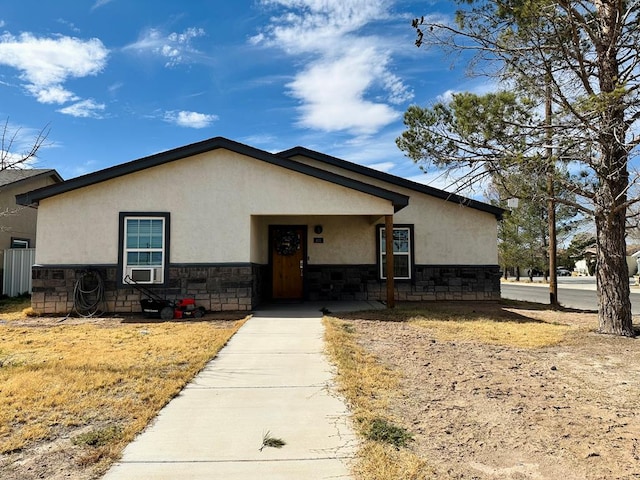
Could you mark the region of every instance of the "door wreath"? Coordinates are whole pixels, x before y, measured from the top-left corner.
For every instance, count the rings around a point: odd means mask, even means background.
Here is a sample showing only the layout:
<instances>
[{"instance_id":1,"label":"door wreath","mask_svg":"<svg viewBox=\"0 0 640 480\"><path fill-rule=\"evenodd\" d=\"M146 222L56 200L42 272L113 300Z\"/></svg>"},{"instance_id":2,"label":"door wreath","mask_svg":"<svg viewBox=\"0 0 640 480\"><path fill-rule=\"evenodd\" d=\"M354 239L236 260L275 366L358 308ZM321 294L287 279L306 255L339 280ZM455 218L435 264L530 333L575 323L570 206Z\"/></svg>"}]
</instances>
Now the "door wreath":
<instances>
[{"instance_id":1,"label":"door wreath","mask_svg":"<svg viewBox=\"0 0 640 480\"><path fill-rule=\"evenodd\" d=\"M297 232L292 230L285 231L280 231L276 232L275 241L275 250L279 255L286 256L290 256L294 254L300 247L300 240L299 236Z\"/></svg>"}]
</instances>

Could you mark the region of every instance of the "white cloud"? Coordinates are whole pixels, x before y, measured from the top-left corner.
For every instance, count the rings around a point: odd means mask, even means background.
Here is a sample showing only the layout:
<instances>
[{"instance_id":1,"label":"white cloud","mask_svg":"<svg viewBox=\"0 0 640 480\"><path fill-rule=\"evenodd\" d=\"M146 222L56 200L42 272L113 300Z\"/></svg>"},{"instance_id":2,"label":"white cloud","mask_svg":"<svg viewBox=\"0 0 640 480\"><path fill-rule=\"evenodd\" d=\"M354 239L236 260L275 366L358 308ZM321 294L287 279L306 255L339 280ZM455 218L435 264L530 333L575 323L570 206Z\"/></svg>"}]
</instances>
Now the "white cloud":
<instances>
[{"instance_id":1,"label":"white cloud","mask_svg":"<svg viewBox=\"0 0 640 480\"><path fill-rule=\"evenodd\" d=\"M467 92L482 96L483 95L501 90L507 90L510 88L503 82L498 83L494 80L483 80L479 81L467 82L458 89L455 90L449 89L436 97L437 102L444 103L450 103L453 99L453 95L464 92Z\"/></svg>"},{"instance_id":2,"label":"white cloud","mask_svg":"<svg viewBox=\"0 0 640 480\"><path fill-rule=\"evenodd\" d=\"M4 158L7 163L14 163L19 162L27 156L39 139L41 142L39 150L40 155L44 149L56 147L56 144L48 139L49 129L49 125L43 125L39 128L30 127L13 123L7 118L0 124L0 128L4 130L6 138L4 146L9 148L9 151L4 150L0 150L0 155ZM31 157L28 161L24 163L25 167L33 168L37 167L39 157Z\"/></svg>"},{"instance_id":3,"label":"white cloud","mask_svg":"<svg viewBox=\"0 0 640 480\"><path fill-rule=\"evenodd\" d=\"M393 169L396 165L394 162L384 162L380 163L376 163L367 166L375 170L377 170L383 172L388 172Z\"/></svg>"},{"instance_id":4,"label":"white cloud","mask_svg":"<svg viewBox=\"0 0 640 480\"><path fill-rule=\"evenodd\" d=\"M464 167L452 170L441 170L435 169L427 171L421 174L407 177L406 179L419 183L433 187L447 192L456 194L475 199L482 199L487 186L485 181L481 181L472 185L467 184L465 177L470 174L471 170Z\"/></svg>"},{"instance_id":5,"label":"white cloud","mask_svg":"<svg viewBox=\"0 0 640 480\"><path fill-rule=\"evenodd\" d=\"M94 172L101 166L96 160L88 160L81 163L75 164L68 166L66 165L62 168L67 168L68 172L64 177L70 178L79 176Z\"/></svg>"},{"instance_id":6,"label":"white cloud","mask_svg":"<svg viewBox=\"0 0 640 480\"><path fill-rule=\"evenodd\" d=\"M392 52L384 47L380 37L368 36L361 33L364 28L389 17L387 0L262 0L262 6L276 9L277 13L263 30L250 39L251 44L279 48L291 55L311 59L287 86L292 96L300 100L300 125L324 131L345 131L358 135L370 135L399 118L400 114L393 106L412 100L413 94L400 78L389 70L392 59Z\"/></svg>"},{"instance_id":7,"label":"white cloud","mask_svg":"<svg viewBox=\"0 0 640 480\"><path fill-rule=\"evenodd\" d=\"M383 71L380 75L382 81L388 92L388 98L389 102L399 105L410 101L414 98L414 94L402 81L399 77L387 71Z\"/></svg>"},{"instance_id":8,"label":"white cloud","mask_svg":"<svg viewBox=\"0 0 640 480\"><path fill-rule=\"evenodd\" d=\"M384 68L385 59L372 48L362 50L355 48L336 59L324 59L316 62L297 75L294 81L288 84L293 96L302 100L300 124L325 131L347 130L357 134L371 134L400 117L400 113L384 103L375 103L365 98L366 92L377 79L377 70ZM375 66L373 62L383 62Z\"/></svg>"},{"instance_id":9,"label":"white cloud","mask_svg":"<svg viewBox=\"0 0 640 480\"><path fill-rule=\"evenodd\" d=\"M277 143L280 139L276 135L262 133L244 137L241 141L246 144L250 145L261 146L268 146L265 148L271 148L272 145ZM276 153L282 149L280 148L274 148L270 150L272 153Z\"/></svg>"},{"instance_id":10,"label":"white cloud","mask_svg":"<svg viewBox=\"0 0 640 480\"><path fill-rule=\"evenodd\" d=\"M110 94L116 94L124 85L124 83L122 82L116 82L116 83L109 85L107 89Z\"/></svg>"},{"instance_id":11,"label":"white cloud","mask_svg":"<svg viewBox=\"0 0 640 480\"><path fill-rule=\"evenodd\" d=\"M165 61L165 67L173 67L179 64L187 62L200 53L192 45L192 40L205 35L207 33L201 28L189 28L181 33L174 32L167 35L157 29L152 28L143 32L135 43L125 46L124 50L134 51L143 54L150 53L162 57Z\"/></svg>"},{"instance_id":12,"label":"white cloud","mask_svg":"<svg viewBox=\"0 0 640 480\"><path fill-rule=\"evenodd\" d=\"M182 127L194 128L199 129L208 127L213 122L219 118L216 115L200 113L199 112L183 111L176 112L171 110L170 112L166 112L164 117L167 122L175 124Z\"/></svg>"},{"instance_id":13,"label":"white cloud","mask_svg":"<svg viewBox=\"0 0 640 480\"><path fill-rule=\"evenodd\" d=\"M312 52L325 52L336 48L340 49L346 36L356 32L370 22L387 17L387 2L383 0L262 0L262 5L283 10L281 15L273 17L270 25L262 32L251 39L252 43L264 42L269 45L282 48L289 53L296 54Z\"/></svg>"},{"instance_id":14,"label":"white cloud","mask_svg":"<svg viewBox=\"0 0 640 480\"><path fill-rule=\"evenodd\" d=\"M39 87L35 85L27 85L26 88L40 103L51 104L63 104L70 101L74 101L78 99L73 93L58 85L47 87Z\"/></svg>"},{"instance_id":15,"label":"white cloud","mask_svg":"<svg viewBox=\"0 0 640 480\"><path fill-rule=\"evenodd\" d=\"M92 7L91 10L94 10L108 4L112 2L114 0L96 0L96 1Z\"/></svg>"},{"instance_id":16,"label":"white cloud","mask_svg":"<svg viewBox=\"0 0 640 480\"><path fill-rule=\"evenodd\" d=\"M28 156L29 148L25 148L20 151L20 153L13 151L0 150L0 157L5 166L11 168L37 168L38 161L38 157L31 157L27 159L25 158Z\"/></svg>"},{"instance_id":17,"label":"white cloud","mask_svg":"<svg viewBox=\"0 0 640 480\"><path fill-rule=\"evenodd\" d=\"M58 18L60 19L57 19L57 22L65 26L75 33L80 33L81 30L72 22L66 20L62 18Z\"/></svg>"},{"instance_id":18,"label":"white cloud","mask_svg":"<svg viewBox=\"0 0 640 480\"><path fill-rule=\"evenodd\" d=\"M449 89L444 92L436 97L437 102L445 104L449 104L453 99L453 95L460 92Z\"/></svg>"},{"instance_id":19,"label":"white cloud","mask_svg":"<svg viewBox=\"0 0 640 480\"><path fill-rule=\"evenodd\" d=\"M91 99L80 101L69 106L59 109L58 112L76 117L87 118L102 118L100 113L106 109L105 104L98 103Z\"/></svg>"},{"instance_id":20,"label":"white cloud","mask_svg":"<svg viewBox=\"0 0 640 480\"><path fill-rule=\"evenodd\" d=\"M29 33L23 33L16 37L8 33L0 35L0 64L14 68L20 72L20 78L25 84L27 91L36 97L42 103L63 103L77 98L62 86L70 78L80 78L100 73L106 65L108 55L108 51L99 39L82 40L74 37L39 38Z\"/></svg>"},{"instance_id":21,"label":"white cloud","mask_svg":"<svg viewBox=\"0 0 640 480\"><path fill-rule=\"evenodd\" d=\"M394 166L386 171L392 171L396 175L403 176L403 172L396 171L399 164L405 161L405 158L395 144L395 139L398 135L398 131L386 131L374 136L356 136L337 143L336 148L330 153L346 160L363 165L374 167L371 165L393 162ZM327 151L327 146L323 144L324 138L317 145L317 149L321 151Z\"/></svg>"}]
</instances>

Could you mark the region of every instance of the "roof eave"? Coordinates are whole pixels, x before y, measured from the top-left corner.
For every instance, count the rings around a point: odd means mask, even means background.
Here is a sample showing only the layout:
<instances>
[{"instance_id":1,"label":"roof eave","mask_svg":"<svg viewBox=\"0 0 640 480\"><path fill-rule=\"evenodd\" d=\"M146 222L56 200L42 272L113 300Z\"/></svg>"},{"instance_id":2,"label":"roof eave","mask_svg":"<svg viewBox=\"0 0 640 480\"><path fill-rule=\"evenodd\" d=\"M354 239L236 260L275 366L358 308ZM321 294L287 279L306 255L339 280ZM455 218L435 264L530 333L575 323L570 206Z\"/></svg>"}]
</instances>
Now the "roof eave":
<instances>
[{"instance_id":1,"label":"roof eave","mask_svg":"<svg viewBox=\"0 0 640 480\"><path fill-rule=\"evenodd\" d=\"M28 206L37 206L41 200L74 190L173 161L222 148L245 155L279 166L324 180L391 201L396 212L408 205L409 197L404 195L308 165L246 145L221 137L215 137L210 139L138 159L52 185L16 196L18 204Z\"/></svg>"},{"instance_id":2,"label":"roof eave","mask_svg":"<svg viewBox=\"0 0 640 480\"><path fill-rule=\"evenodd\" d=\"M278 153L278 155L288 158L298 155L307 157L322 162L326 163L379 180L426 194L451 202L489 213L493 214L498 220L502 220L504 214L506 210L495 206L422 184L351 162L319 152L314 151L300 146L298 146Z\"/></svg>"}]
</instances>

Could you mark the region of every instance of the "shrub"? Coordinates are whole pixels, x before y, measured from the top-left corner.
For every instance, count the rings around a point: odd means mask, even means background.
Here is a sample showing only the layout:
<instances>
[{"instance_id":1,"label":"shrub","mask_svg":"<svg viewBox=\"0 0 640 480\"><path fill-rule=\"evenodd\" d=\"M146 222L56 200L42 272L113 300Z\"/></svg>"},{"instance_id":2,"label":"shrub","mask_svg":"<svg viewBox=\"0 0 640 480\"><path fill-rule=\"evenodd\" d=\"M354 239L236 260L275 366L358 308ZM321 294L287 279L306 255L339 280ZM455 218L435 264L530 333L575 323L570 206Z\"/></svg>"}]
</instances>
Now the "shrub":
<instances>
[{"instance_id":1,"label":"shrub","mask_svg":"<svg viewBox=\"0 0 640 480\"><path fill-rule=\"evenodd\" d=\"M402 427L396 426L384 419L380 418L377 418L372 421L367 434L367 438L371 440L390 444L398 448L407 446L408 442L413 440L412 434Z\"/></svg>"}]
</instances>

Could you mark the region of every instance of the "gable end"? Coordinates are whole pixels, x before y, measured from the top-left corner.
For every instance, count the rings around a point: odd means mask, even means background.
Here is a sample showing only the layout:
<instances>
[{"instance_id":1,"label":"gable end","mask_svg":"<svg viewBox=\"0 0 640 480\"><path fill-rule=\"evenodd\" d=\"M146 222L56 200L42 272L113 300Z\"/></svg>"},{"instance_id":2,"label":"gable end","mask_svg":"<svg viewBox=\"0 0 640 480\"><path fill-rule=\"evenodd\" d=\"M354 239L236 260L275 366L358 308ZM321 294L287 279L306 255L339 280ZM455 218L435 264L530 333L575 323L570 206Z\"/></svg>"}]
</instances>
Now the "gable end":
<instances>
[{"instance_id":1,"label":"gable end","mask_svg":"<svg viewBox=\"0 0 640 480\"><path fill-rule=\"evenodd\" d=\"M278 155L288 159L297 156L303 156L359 174L398 186L406 188L454 203L496 215L497 220L501 220L505 210L499 207L465 197L429 186L421 184L390 174L328 155L299 146L278 153Z\"/></svg>"},{"instance_id":2,"label":"gable end","mask_svg":"<svg viewBox=\"0 0 640 480\"><path fill-rule=\"evenodd\" d=\"M47 198L140 171L174 161L219 149L224 149L291 170L329 182L391 201L396 212L409 204L408 196L317 168L243 144L221 137L216 137L207 140L135 160L39 189L16 196L17 204L28 206L37 206L40 201Z\"/></svg>"}]
</instances>

